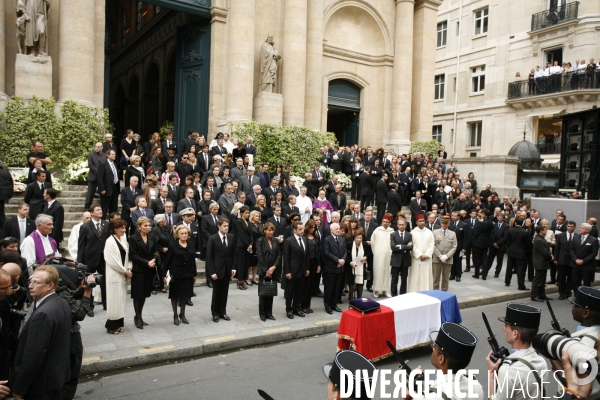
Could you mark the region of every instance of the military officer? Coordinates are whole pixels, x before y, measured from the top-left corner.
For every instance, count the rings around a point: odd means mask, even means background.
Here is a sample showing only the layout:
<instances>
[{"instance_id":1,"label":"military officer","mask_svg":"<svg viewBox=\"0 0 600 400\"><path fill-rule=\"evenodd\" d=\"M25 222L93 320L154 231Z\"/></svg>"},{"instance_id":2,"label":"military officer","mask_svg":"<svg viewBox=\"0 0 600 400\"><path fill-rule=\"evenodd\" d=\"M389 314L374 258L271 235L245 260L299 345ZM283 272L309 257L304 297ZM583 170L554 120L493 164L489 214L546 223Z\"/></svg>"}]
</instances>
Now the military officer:
<instances>
[{"instance_id":1,"label":"military officer","mask_svg":"<svg viewBox=\"0 0 600 400\"><path fill-rule=\"evenodd\" d=\"M512 346L511 354L503 360L499 360L495 363L490 359L491 351L486 358L488 370L488 382L499 382L503 385L490 384L488 390L488 398L496 400L512 399L516 400L523 399L542 399L543 392L547 392L548 377L543 377L541 371L548 369L545 359L536 352L531 345L533 337L537 334L540 322L541 312L539 308L528 305L515 303L508 303L505 316L498 319L505 324L503 330L506 342ZM543 383L544 390L539 391Z\"/></svg>"},{"instance_id":2,"label":"military officer","mask_svg":"<svg viewBox=\"0 0 600 400\"><path fill-rule=\"evenodd\" d=\"M323 368L323 372L329 381L328 388L328 400L338 400L342 399L341 394L341 382L343 378L341 371L346 370L350 371L352 376L352 382L346 381L344 387L348 389L350 384L353 384L352 399L365 399L370 398L366 395L365 384L366 379L371 381L376 367L366 358L361 354L352 350L342 350L336 354L334 362L326 364ZM360 395L358 395L355 374L357 370L361 370L360 383Z\"/></svg>"},{"instance_id":3,"label":"military officer","mask_svg":"<svg viewBox=\"0 0 600 400\"><path fill-rule=\"evenodd\" d=\"M443 291L447 291L448 289L449 278L453 263L453 257L457 249L457 240L456 233L449 229L450 219L450 215L443 215L441 218L441 229L436 229L433 233L435 241L432 266L433 270L433 286L434 290L439 290L440 286L440 275L442 280L441 289Z\"/></svg>"}]
</instances>

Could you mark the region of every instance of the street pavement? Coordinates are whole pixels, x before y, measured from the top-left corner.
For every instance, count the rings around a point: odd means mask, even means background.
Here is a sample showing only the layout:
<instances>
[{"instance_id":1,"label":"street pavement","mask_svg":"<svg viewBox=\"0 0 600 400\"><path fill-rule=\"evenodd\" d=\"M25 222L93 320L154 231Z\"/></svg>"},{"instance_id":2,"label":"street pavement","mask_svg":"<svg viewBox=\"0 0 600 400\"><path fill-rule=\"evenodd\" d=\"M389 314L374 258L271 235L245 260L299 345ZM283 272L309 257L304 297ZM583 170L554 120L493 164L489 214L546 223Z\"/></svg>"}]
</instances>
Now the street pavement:
<instances>
[{"instance_id":1,"label":"street pavement","mask_svg":"<svg viewBox=\"0 0 600 400\"><path fill-rule=\"evenodd\" d=\"M82 400L115 399L138 400L167 398L176 399L260 399L256 389L263 389L275 399L326 399L327 381L322 372L322 365L332 361L335 354L337 341L335 334L325 334L306 338L289 341L269 346L260 345L249 348L215 353L209 356L194 359L165 361L150 367L141 367L117 371L113 373L82 376L76 397ZM504 315L506 302L462 310L463 324L477 336L478 343L469 368L479 370L478 380L487 392L487 379L485 358L490 349L487 340L488 335L481 317L481 312L485 312L501 346L508 346L502 335L502 324L497 318ZM403 352L402 356L409 361L411 367L431 368L430 360L431 348L427 346ZM563 326L573 332L577 325L571 316L571 304L567 301L554 300L552 305L555 313ZM539 333L551 329L549 312L545 303L533 303L543 311ZM396 370L398 366L396 359L388 358L376 363L377 368ZM549 392L550 397L557 391L554 382ZM382 398L378 386L376 399Z\"/></svg>"},{"instance_id":2,"label":"street pavement","mask_svg":"<svg viewBox=\"0 0 600 400\"><path fill-rule=\"evenodd\" d=\"M197 296L193 298L194 306L186 308L186 315L190 324L173 325L173 313L168 295L163 293L149 297L144 307L143 318L149 325L142 330L136 328L133 322L134 311L131 301L127 306L125 321L125 332L118 335L110 335L105 330L106 313L99 304L95 306L95 318L87 318L81 323L84 352L82 375L186 357L195 357L212 353L336 332L341 314L335 312L331 315L325 312L321 298L313 297L312 306L314 313L302 318L297 316L293 319L287 319L285 312L285 303L282 289L274 302L274 314L276 321L261 322L258 313L257 285L245 291L238 290L236 285L230 285L227 313L232 320L213 323L210 308L212 290L204 286L194 288ZM515 275L511 287L505 287L503 278L488 277L487 281L471 278L472 273L464 273L461 283L450 281L449 291L456 294L461 309L529 297L529 292L517 291ZM339 305L343 310L348 308L347 297L343 297L344 304ZM548 293L556 292L556 286L549 285ZM368 297L373 295L365 290L362 294Z\"/></svg>"}]
</instances>

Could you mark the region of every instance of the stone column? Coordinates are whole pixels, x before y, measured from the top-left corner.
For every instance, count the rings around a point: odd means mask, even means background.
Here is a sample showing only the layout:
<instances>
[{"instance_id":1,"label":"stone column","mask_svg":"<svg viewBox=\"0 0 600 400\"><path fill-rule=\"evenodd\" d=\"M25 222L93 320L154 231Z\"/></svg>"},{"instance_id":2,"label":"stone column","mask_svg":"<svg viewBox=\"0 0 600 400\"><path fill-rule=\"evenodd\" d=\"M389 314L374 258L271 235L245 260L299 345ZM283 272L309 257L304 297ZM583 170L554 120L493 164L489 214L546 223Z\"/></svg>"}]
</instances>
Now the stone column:
<instances>
[{"instance_id":1,"label":"stone column","mask_svg":"<svg viewBox=\"0 0 600 400\"><path fill-rule=\"evenodd\" d=\"M305 97L306 88L307 44L307 0L286 0L284 12L284 30L282 58L281 90L283 95L283 125L304 125Z\"/></svg>"},{"instance_id":2,"label":"stone column","mask_svg":"<svg viewBox=\"0 0 600 400\"><path fill-rule=\"evenodd\" d=\"M83 104L94 106L94 90L95 68L94 53L95 45L95 0L61 0L59 15L59 47L58 96L60 101L71 99Z\"/></svg>"},{"instance_id":3,"label":"stone column","mask_svg":"<svg viewBox=\"0 0 600 400\"><path fill-rule=\"evenodd\" d=\"M93 101L97 107L102 108L104 104L105 52L105 6L106 0L95 0L95 11L94 54L94 97Z\"/></svg>"},{"instance_id":4,"label":"stone column","mask_svg":"<svg viewBox=\"0 0 600 400\"><path fill-rule=\"evenodd\" d=\"M224 116L224 97L225 75L227 55L226 44L227 46L227 19L228 9L224 7L218 7L213 0L211 8L211 42L209 90L208 133L213 133L217 127L218 121L222 120Z\"/></svg>"},{"instance_id":5,"label":"stone column","mask_svg":"<svg viewBox=\"0 0 600 400\"><path fill-rule=\"evenodd\" d=\"M412 37L413 33L414 0L396 0L395 41L393 74L392 75L392 112L391 133L389 138L388 145L403 153L407 153L410 147L411 112L413 85L413 42L406 39Z\"/></svg>"},{"instance_id":6,"label":"stone column","mask_svg":"<svg viewBox=\"0 0 600 400\"><path fill-rule=\"evenodd\" d=\"M435 70L436 31L437 11L443 0L417 0L415 5L414 20L414 32L413 41L414 51L412 65L413 72L412 85L414 89L412 105L411 122L411 141L432 139L433 107L434 93L432 89Z\"/></svg>"},{"instance_id":7,"label":"stone column","mask_svg":"<svg viewBox=\"0 0 600 400\"><path fill-rule=\"evenodd\" d=\"M305 112L304 125L321 131L322 111L323 70L322 72L323 56L323 0L309 0L308 4L306 62L306 81Z\"/></svg>"},{"instance_id":8,"label":"stone column","mask_svg":"<svg viewBox=\"0 0 600 400\"><path fill-rule=\"evenodd\" d=\"M225 100L226 104L225 119L231 121L251 120L253 109L254 68L255 40L255 16L256 0L232 1L227 20L228 42L227 79L225 83L227 87ZM213 33L213 41L215 40Z\"/></svg>"},{"instance_id":9,"label":"stone column","mask_svg":"<svg viewBox=\"0 0 600 400\"><path fill-rule=\"evenodd\" d=\"M5 27L5 2L0 0L0 98L7 97L5 91L5 46L6 42ZM16 41L16 37L14 40Z\"/></svg>"}]
</instances>

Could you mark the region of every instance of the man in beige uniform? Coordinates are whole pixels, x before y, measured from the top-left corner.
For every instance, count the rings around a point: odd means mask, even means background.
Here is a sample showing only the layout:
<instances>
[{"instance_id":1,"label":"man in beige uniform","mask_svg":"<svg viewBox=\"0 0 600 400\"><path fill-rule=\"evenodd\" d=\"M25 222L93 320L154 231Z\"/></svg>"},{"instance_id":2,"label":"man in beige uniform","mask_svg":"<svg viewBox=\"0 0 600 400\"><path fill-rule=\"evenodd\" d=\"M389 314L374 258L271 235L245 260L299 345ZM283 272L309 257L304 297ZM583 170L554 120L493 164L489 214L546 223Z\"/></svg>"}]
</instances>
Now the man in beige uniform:
<instances>
[{"instance_id":1,"label":"man in beige uniform","mask_svg":"<svg viewBox=\"0 0 600 400\"><path fill-rule=\"evenodd\" d=\"M442 280L441 289L443 291L447 291L448 287L450 272L452 268L454 254L457 250L457 238L455 233L449 229L450 217L448 214L441 217L441 229L437 229L433 231L434 240L435 240L433 257L432 261L433 279L433 290L440 290L440 275Z\"/></svg>"}]
</instances>

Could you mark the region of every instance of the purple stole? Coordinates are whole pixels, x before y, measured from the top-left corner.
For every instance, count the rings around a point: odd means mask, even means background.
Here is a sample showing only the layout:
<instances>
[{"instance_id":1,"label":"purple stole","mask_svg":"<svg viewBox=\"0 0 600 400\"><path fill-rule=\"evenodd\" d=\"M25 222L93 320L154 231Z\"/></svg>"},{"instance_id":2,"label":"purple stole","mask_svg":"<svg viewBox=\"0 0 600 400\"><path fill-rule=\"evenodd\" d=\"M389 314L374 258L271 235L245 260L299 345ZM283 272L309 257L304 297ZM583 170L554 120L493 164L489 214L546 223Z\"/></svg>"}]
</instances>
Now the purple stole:
<instances>
[{"instance_id":1,"label":"purple stole","mask_svg":"<svg viewBox=\"0 0 600 400\"><path fill-rule=\"evenodd\" d=\"M41 238L37 230L34 230L30 235L34 241L36 256L36 264L42 264L46 256L43 243ZM53 250L53 256L57 249L57 245L56 241L52 238L48 236L51 246Z\"/></svg>"}]
</instances>

